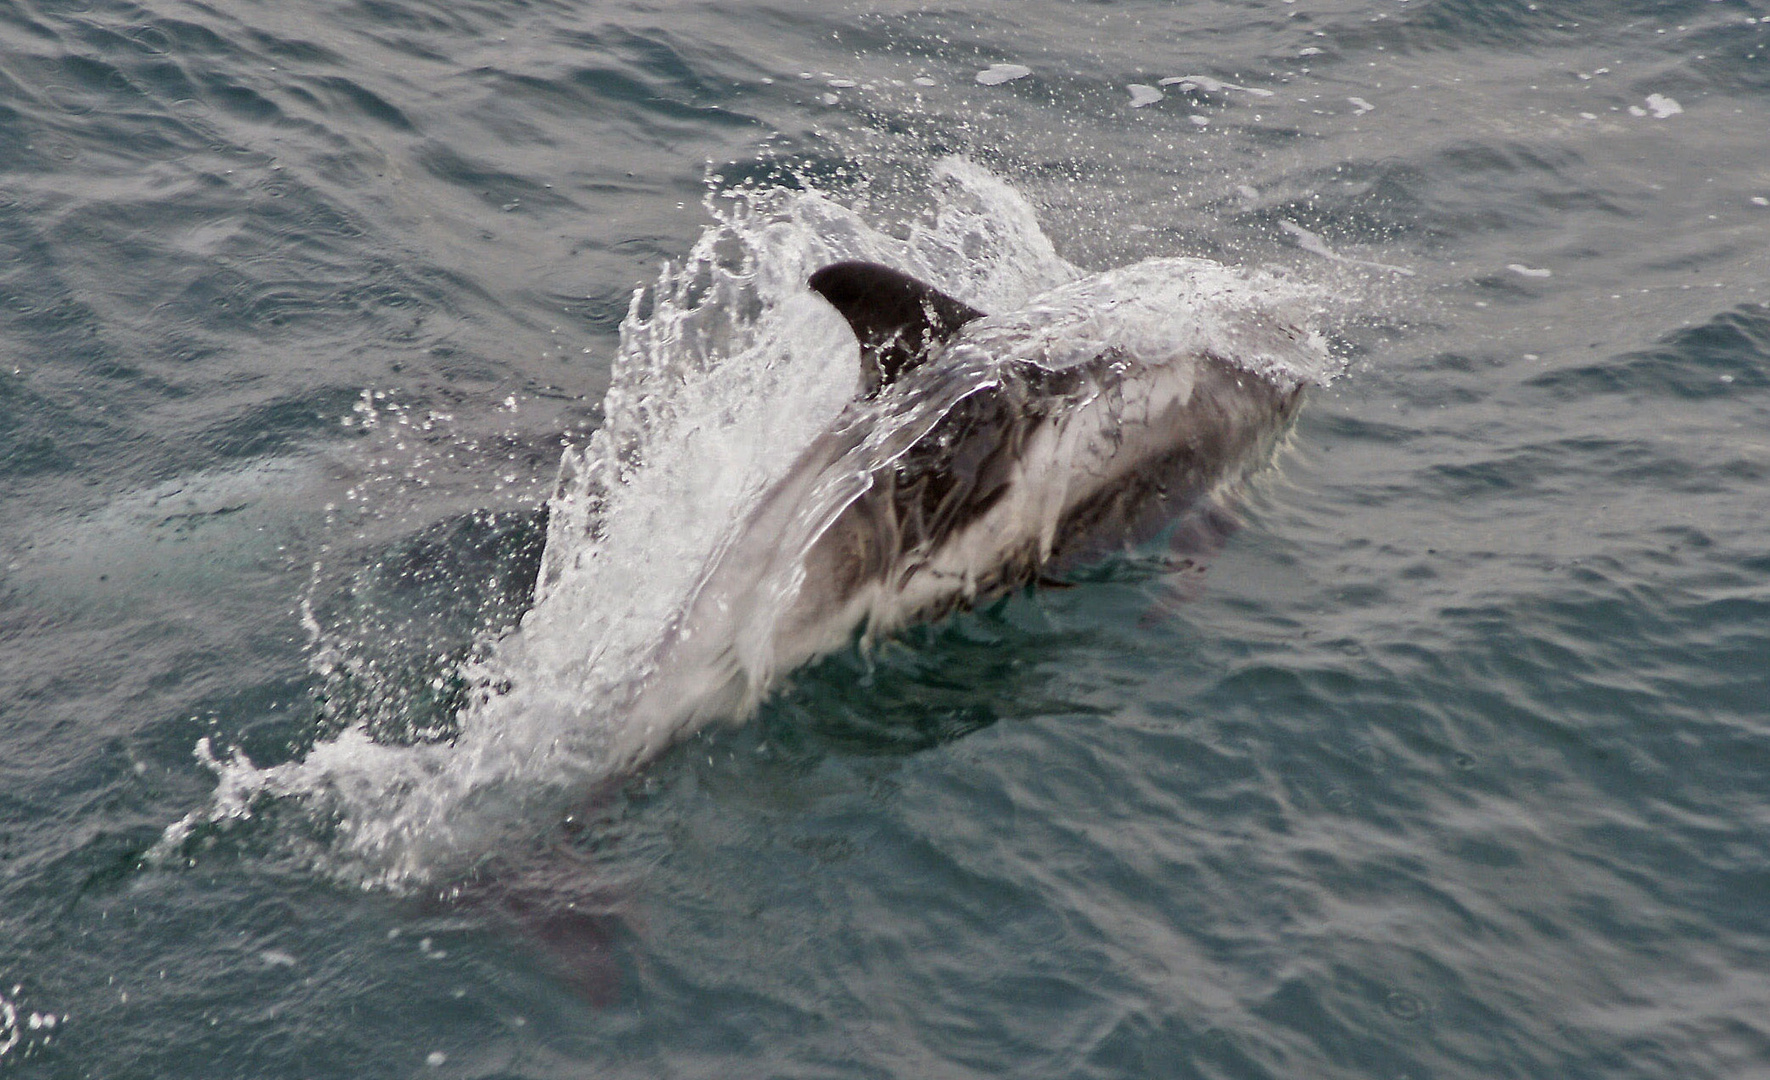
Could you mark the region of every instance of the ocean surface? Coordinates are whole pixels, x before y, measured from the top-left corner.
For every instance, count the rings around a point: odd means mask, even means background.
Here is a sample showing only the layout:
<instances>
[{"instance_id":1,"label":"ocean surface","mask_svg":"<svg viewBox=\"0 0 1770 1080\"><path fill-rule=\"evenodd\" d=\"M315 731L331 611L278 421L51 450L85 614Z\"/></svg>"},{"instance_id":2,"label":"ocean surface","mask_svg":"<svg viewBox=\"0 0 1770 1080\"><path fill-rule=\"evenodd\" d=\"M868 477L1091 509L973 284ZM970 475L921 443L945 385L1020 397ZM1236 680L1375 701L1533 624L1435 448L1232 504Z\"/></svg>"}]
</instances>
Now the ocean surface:
<instances>
[{"instance_id":1,"label":"ocean surface","mask_svg":"<svg viewBox=\"0 0 1770 1080\"><path fill-rule=\"evenodd\" d=\"M1309 0L942 5L434 0L0 0L0 1076L59 1077L1745 1078L1770 1076L1770 10L1763 0ZM1069 588L1022 592L786 673L751 718L691 735L633 769L609 766L626 717L617 692L770 478L856 391L854 344L801 275L855 253L916 268L985 310L1011 310L1051 284L1161 256L1212 259L1296 310L1326 347L1295 428L1244 492L1222 549L1182 560L1158 541L1084 567Z\"/></svg>"}]
</instances>

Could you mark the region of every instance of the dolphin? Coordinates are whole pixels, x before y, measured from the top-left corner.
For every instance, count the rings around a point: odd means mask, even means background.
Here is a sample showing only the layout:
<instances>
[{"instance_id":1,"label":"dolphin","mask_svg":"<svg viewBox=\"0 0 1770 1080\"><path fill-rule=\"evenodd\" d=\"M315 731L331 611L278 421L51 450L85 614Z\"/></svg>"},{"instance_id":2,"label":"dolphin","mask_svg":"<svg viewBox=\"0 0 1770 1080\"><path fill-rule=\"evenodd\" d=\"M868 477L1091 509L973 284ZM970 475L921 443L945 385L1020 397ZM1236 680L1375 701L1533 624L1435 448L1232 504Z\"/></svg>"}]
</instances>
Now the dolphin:
<instances>
[{"instance_id":1,"label":"dolphin","mask_svg":"<svg viewBox=\"0 0 1770 1080\"><path fill-rule=\"evenodd\" d=\"M704 572L645 671L634 681L612 749L617 764L636 765L714 718L744 718L763 700L778 675L849 644L860 631L869 639L1059 576L1074 566L1157 535L1176 518L1207 506L1264 461L1301 406L1304 383L1295 361L1324 355L1315 336L1220 281L1233 272L1205 260L1165 259L1079 280L1042 296L1020 311L990 315L900 270L870 262L842 261L815 271L807 283L846 320L859 344L861 371L858 396L760 497Z\"/></svg>"}]
</instances>

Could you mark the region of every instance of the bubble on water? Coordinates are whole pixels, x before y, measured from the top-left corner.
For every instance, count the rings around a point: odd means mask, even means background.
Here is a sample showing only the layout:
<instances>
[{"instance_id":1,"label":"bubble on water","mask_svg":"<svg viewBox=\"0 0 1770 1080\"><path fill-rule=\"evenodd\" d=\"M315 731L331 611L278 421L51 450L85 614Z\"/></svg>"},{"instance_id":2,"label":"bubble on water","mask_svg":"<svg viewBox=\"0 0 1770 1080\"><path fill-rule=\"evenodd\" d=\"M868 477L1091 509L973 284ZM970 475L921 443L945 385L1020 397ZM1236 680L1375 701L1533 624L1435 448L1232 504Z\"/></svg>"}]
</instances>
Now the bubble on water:
<instances>
[{"instance_id":1,"label":"bubble on water","mask_svg":"<svg viewBox=\"0 0 1770 1080\"><path fill-rule=\"evenodd\" d=\"M1010 63L996 63L975 75L975 82L984 85L998 85L1032 75L1031 69L1023 65Z\"/></svg>"},{"instance_id":2,"label":"bubble on water","mask_svg":"<svg viewBox=\"0 0 1770 1080\"><path fill-rule=\"evenodd\" d=\"M93 111L93 104L85 98L81 91L71 87L59 84L51 84L43 88L43 95L57 108L74 115L84 115Z\"/></svg>"},{"instance_id":3,"label":"bubble on water","mask_svg":"<svg viewBox=\"0 0 1770 1080\"><path fill-rule=\"evenodd\" d=\"M129 38L148 53L163 54L170 51L174 44L171 38L165 31L153 26L142 26L128 33Z\"/></svg>"},{"instance_id":4,"label":"bubble on water","mask_svg":"<svg viewBox=\"0 0 1770 1080\"><path fill-rule=\"evenodd\" d=\"M1647 107L1655 118L1662 119L1682 113L1684 108L1674 99L1668 96L1655 93L1647 96L1645 100Z\"/></svg>"},{"instance_id":5,"label":"bubble on water","mask_svg":"<svg viewBox=\"0 0 1770 1080\"><path fill-rule=\"evenodd\" d=\"M1391 1015L1404 1021L1412 1021L1422 1016L1426 1010L1426 1003L1421 997L1408 991L1396 990L1387 995L1384 1002L1384 1008Z\"/></svg>"},{"instance_id":6,"label":"bubble on water","mask_svg":"<svg viewBox=\"0 0 1770 1080\"><path fill-rule=\"evenodd\" d=\"M1275 92L1269 89L1247 86L1226 82L1209 76L1199 75L1165 77L1158 81L1159 86L1176 86L1182 92L1200 92L1213 94L1233 91L1245 93L1259 97L1273 97Z\"/></svg>"}]
</instances>

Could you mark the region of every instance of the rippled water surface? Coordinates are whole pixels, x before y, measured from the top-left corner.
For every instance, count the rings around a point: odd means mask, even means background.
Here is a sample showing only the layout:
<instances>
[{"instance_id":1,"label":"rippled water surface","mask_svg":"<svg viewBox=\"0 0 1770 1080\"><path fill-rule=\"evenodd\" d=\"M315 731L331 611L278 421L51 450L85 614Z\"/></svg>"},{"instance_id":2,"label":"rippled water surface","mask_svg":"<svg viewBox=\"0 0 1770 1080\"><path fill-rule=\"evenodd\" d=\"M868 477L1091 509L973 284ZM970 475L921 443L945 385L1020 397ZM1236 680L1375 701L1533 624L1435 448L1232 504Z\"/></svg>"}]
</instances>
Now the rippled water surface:
<instances>
[{"instance_id":1,"label":"rippled water surface","mask_svg":"<svg viewBox=\"0 0 1770 1080\"><path fill-rule=\"evenodd\" d=\"M1770 9L1755 0L1604 2L1461 0L904 5L0 0L0 1072L23 1076L1728 1077L1770 1075L1770 197ZM1261 270L1308 293L1340 374L1317 389L1201 577L1159 545L797 672L745 724L694 735L634 774L598 775L566 713L511 705L533 671L581 688L608 643L649 628L768 477L852 392L852 344L790 274L854 251L901 257L996 308L1071 275L1181 255ZM601 525L541 512L603 455L633 467L603 477ZM716 273L749 257L780 280L721 293Z\"/></svg>"}]
</instances>

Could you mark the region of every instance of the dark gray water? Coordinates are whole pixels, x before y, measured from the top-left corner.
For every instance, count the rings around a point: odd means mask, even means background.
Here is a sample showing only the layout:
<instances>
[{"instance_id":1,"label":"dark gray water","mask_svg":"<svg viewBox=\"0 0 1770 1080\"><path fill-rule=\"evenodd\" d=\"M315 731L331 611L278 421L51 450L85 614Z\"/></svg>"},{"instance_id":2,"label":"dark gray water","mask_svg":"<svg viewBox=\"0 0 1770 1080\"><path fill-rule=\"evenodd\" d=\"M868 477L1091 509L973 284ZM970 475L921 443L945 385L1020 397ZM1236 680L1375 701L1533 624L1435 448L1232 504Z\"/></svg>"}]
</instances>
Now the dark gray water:
<instances>
[{"instance_id":1,"label":"dark gray water","mask_svg":"<svg viewBox=\"0 0 1770 1080\"><path fill-rule=\"evenodd\" d=\"M1744 0L1644 3L1455 1L911 6L0 2L0 1071L32 1076L1770 1077L1770 193L1770 8ZM1153 551L1101 564L1072 589L1024 595L802 671L748 725L694 737L624 783L512 782L448 807L499 830L463 868L400 832L413 804L375 754L456 779L473 675L528 604L561 453L598 429L632 289L688 255L717 209L814 187L889 234L929 206L930 175L956 154L1023 197L1059 256L1090 271L1166 254L1282 269L1335 297L1320 316L1346 372L1318 391L1199 586ZM678 567L660 553L605 592L638 609ZM248 773L236 755L332 786L216 790ZM719 415L797 415L800 398L719 400ZM691 527L708 504L652 502L662 535ZM717 494L718 463L686 457L665 470ZM405 858L396 876L361 851L378 836ZM560 626L531 650L579 647Z\"/></svg>"}]
</instances>

